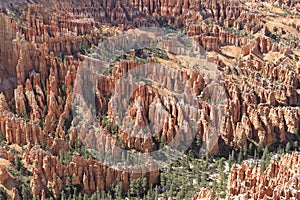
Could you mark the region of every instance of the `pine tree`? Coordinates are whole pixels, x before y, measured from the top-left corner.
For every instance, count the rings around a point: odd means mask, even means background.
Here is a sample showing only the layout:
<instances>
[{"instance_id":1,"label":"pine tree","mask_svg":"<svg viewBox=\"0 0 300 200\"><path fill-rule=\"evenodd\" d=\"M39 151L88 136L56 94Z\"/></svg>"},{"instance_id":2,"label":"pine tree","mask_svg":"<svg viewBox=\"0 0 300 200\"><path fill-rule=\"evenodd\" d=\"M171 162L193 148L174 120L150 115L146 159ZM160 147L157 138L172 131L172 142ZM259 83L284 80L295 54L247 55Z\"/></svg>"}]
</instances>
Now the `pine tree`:
<instances>
[{"instance_id":1,"label":"pine tree","mask_svg":"<svg viewBox=\"0 0 300 200\"><path fill-rule=\"evenodd\" d=\"M295 141L294 144L294 148L296 152L298 149L298 141Z\"/></svg>"},{"instance_id":2,"label":"pine tree","mask_svg":"<svg viewBox=\"0 0 300 200\"><path fill-rule=\"evenodd\" d=\"M254 159L256 162L257 156L257 152L255 148L254 153Z\"/></svg>"},{"instance_id":3,"label":"pine tree","mask_svg":"<svg viewBox=\"0 0 300 200\"><path fill-rule=\"evenodd\" d=\"M173 198L172 197L174 196L173 185L171 185L167 193L167 197Z\"/></svg>"},{"instance_id":4,"label":"pine tree","mask_svg":"<svg viewBox=\"0 0 300 200\"><path fill-rule=\"evenodd\" d=\"M231 161L230 168L235 165L236 162L235 157L235 152L236 151L232 150L231 155Z\"/></svg>"},{"instance_id":5,"label":"pine tree","mask_svg":"<svg viewBox=\"0 0 300 200\"><path fill-rule=\"evenodd\" d=\"M236 151L232 150L231 156L234 161L235 159L235 152Z\"/></svg>"},{"instance_id":6,"label":"pine tree","mask_svg":"<svg viewBox=\"0 0 300 200\"><path fill-rule=\"evenodd\" d=\"M128 199L131 200L131 195L129 191L128 190L127 197Z\"/></svg>"},{"instance_id":7,"label":"pine tree","mask_svg":"<svg viewBox=\"0 0 300 200\"><path fill-rule=\"evenodd\" d=\"M98 198L97 197L97 193L94 193L91 197L90 199L93 200L97 200Z\"/></svg>"},{"instance_id":8,"label":"pine tree","mask_svg":"<svg viewBox=\"0 0 300 200\"><path fill-rule=\"evenodd\" d=\"M21 195L23 199L32 199L32 197L31 190L28 189L25 184L22 184L21 187Z\"/></svg>"},{"instance_id":9,"label":"pine tree","mask_svg":"<svg viewBox=\"0 0 300 200\"><path fill-rule=\"evenodd\" d=\"M107 199L111 200L112 199L113 199L112 195L109 193L107 193Z\"/></svg>"},{"instance_id":10,"label":"pine tree","mask_svg":"<svg viewBox=\"0 0 300 200\"><path fill-rule=\"evenodd\" d=\"M67 177L66 182L66 186L67 196L71 196L71 178L69 177Z\"/></svg>"},{"instance_id":11,"label":"pine tree","mask_svg":"<svg viewBox=\"0 0 300 200\"><path fill-rule=\"evenodd\" d=\"M161 136L160 147L161 150L165 145L165 140L164 136Z\"/></svg>"},{"instance_id":12,"label":"pine tree","mask_svg":"<svg viewBox=\"0 0 300 200\"><path fill-rule=\"evenodd\" d=\"M285 147L286 153L290 153L291 145L289 141L286 145L286 149Z\"/></svg>"},{"instance_id":13,"label":"pine tree","mask_svg":"<svg viewBox=\"0 0 300 200\"><path fill-rule=\"evenodd\" d=\"M206 154L204 166L204 169L207 170L209 166L209 160L210 158L209 153L207 150Z\"/></svg>"},{"instance_id":14,"label":"pine tree","mask_svg":"<svg viewBox=\"0 0 300 200\"><path fill-rule=\"evenodd\" d=\"M181 189L177 194L176 199L184 199L184 195L185 196L183 191Z\"/></svg>"},{"instance_id":15,"label":"pine tree","mask_svg":"<svg viewBox=\"0 0 300 200\"><path fill-rule=\"evenodd\" d=\"M269 153L268 146L266 146L263 153L263 157L264 159L268 159L269 155Z\"/></svg>"},{"instance_id":16,"label":"pine tree","mask_svg":"<svg viewBox=\"0 0 300 200\"><path fill-rule=\"evenodd\" d=\"M117 199L122 199L122 196L123 186L121 181L116 187L116 193Z\"/></svg>"},{"instance_id":17,"label":"pine tree","mask_svg":"<svg viewBox=\"0 0 300 200\"><path fill-rule=\"evenodd\" d=\"M82 194L83 193L79 193L78 198L78 200L82 200L83 199Z\"/></svg>"},{"instance_id":18,"label":"pine tree","mask_svg":"<svg viewBox=\"0 0 300 200\"><path fill-rule=\"evenodd\" d=\"M219 173L224 171L224 163L225 159L224 161L225 158L221 158L218 162L218 169Z\"/></svg>"},{"instance_id":19,"label":"pine tree","mask_svg":"<svg viewBox=\"0 0 300 200\"><path fill-rule=\"evenodd\" d=\"M280 156L281 155L284 153L284 150L280 148L280 150L279 148L277 152Z\"/></svg>"},{"instance_id":20,"label":"pine tree","mask_svg":"<svg viewBox=\"0 0 300 200\"><path fill-rule=\"evenodd\" d=\"M66 200L65 194L63 190L61 193L61 200Z\"/></svg>"},{"instance_id":21,"label":"pine tree","mask_svg":"<svg viewBox=\"0 0 300 200\"><path fill-rule=\"evenodd\" d=\"M142 180L142 185L141 186L144 194L147 190L147 183L148 185L147 181L146 174L144 174Z\"/></svg>"},{"instance_id":22,"label":"pine tree","mask_svg":"<svg viewBox=\"0 0 300 200\"><path fill-rule=\"evenodd\" d=\"M201 147L201 139L200 135L197 134L196 137L196 145L197 147Z\"/></svg>"},{"instance_id":23,"label":"pine tree","mask_svg":"<svg viewBox=\"0 0 300 200\"><path fill-rule=\"evenodd\" d=\"M63 164L64 164L64 155L63 151L59 151L59 162Z\"/></svg>"},{"instance_id":24,"label":"pine tree","mask_svg":"<svg viewBox=\"0 0 300 200\"><path fill-rule=\"evenodd\" d=\"M267 161L263 160L261 162L261 167L262 171L265 171L266 167L266 162Z\"/></svg>"},{"instance_id":25,"label":"pine tree","mask_svg":"<svg viewBox=\"0 0 300 200\"><path fill-rule=\"evenodd\" d=\"M8 199L8 196L6 190L2 187L0 187L0 198L3 199L1 198L5 199Z\"/></svg>"},{"instance_id":26,"label":"pine tree","mask_svg":"<svg viewBox=\"0 0 300 200\"><path fill-rule=\"evenodd\" d=\"M1 129L0 127L0 143L5 140L5 138Z\"/></svg>"},{"instance_id":27,"label":"pine tree","mask_svg":"<svg viewBox=\"0 0 300 200\"><path fill-rule=\"evenodd\" d=\"M72 198L73 197L74 200L77 196L77 189L78 188L74 187L73 194Z\"/></svg>"},{"instance_id":28,"label":"pine tree","mask_svg":"<svg viewBox=\"0 0 300 200\"><path fill-rule=\"evenodd\" d=\"M154 194L152 185L151 185L147 193L146 198L147 199L154 199L155 198L154 195L156 194Z\"/></svg>"},{"instance_id":29,"label":"pine tree","mask_svg":"<svg viewBox=\"0 0 300 200\"><path fill-rule=\"evenodd\" d=\"M243 150L243 157L246 158L248 154L248 152L247 143L246 143Z\"/></svg>"},{"instance_id":30,"label":"pine tree","mask_svg":"<svg viewBox=\"0 0 300 200\"><path fill-rule=\"evenodd\" d=\"M263 149L263 145L262 142L259 142L258 149L257 147L257 152L259 156L259 158L261 154Z\"/></svg>"},{"instance_id":31,"label":"pine tree","mask_svg":"<svg viewBox=\"0 0 300 200\"><path fill-rule=\"evenodd\" d=\"M135 180L131 180L130 183L130 188L129 193L134 196L135 195L139 196L139 191L140 193L138 186L137 179L133 179Z\"/></svg>"},{"instance_id":32,"label":"pine tree","mask_svg":"<svg viewBox=\"0 0 300 200\"><path fill-rule=\"evenodd\" d=\"M238 163L241 164L243 159L243 155L241 151L240 150L238 157Z\"/></svg>"},{"instance_id":33,"label":"pine tree","mask_svg":"<svg viewBox=\"0 0 300 200\"><path fill-rule=\"evenodd\" d=\"M88 200L89 198L87 194L84 194L83 200Z\"/></svg>"},{"instance_id":34,"label":"pine tree","mask_svg":"<svg viewBox=\"0 0 300 200\"><path fill-rule=\"evenodd\" d=\"M15 158L15 168L19 171L20 171L22 167L22 163L20 157L16 155Z\"/></svg>"},{"instance_id":35,"label":"pine tree","mask_svg":"<svg viewBox=\"0 0 300 200\"><path fill-rule=\"evenodd\" d=\"M157 185L155 188L155 198L153 199L158 199L159 197L159 189Z\"/></svg>"},{"instance_id":36,"label":"pine tree","mask_svg":"<svg viewBox=\"0 0 300 200\"><path fill-rule=\"evenodd\" d=\"M248 153L251 155L253 155L253 144L251 142L249 145Z\"/></svg>"},{"instance_id":37,"label":"pine tree","mask_svg":"<svg viewBox=\"0 0 300 200\"><path fill-rule=\"evenodd\" d=\"M106 195L105 191L102 191L101 194L101 199L106 199Z\"/></svg>"},{"instance_id":38,"label":"pine tree","mask_svg":"<svg viewBox=\"0 0 300 200\"><path fill-rule=\"evenodd\" d=\"M160 177L160 181L161 185L166 186L167 178L166 178L164 173L162 173Z\"/></svg>"},{"instance_id":39,"label":"pine tree","mask_svg":"<svg viewBox=\"0 0 300 200\"><path fill-rule=\"evenodd\" d=\"M206 161L209 161L210 157L210 155L208 151L206 151Z\"/></svg>"},{"instance_id":40,"label":"pine tree","mask_svg":"<svg viewBox=\"0 0 300 200\"><path fill-rule=\"evenodd\" d=\"M233 161L232 162L232 158L230 154L229 155L228 161L229 165L229 169L231 169Z\"/></svg>"},{"instance_id":41,"label":"pine tree","mask_svg":"<svg viewBox=\"0 0 300 200\"><path fill-rule=\"evenodd\" d=\"M268 166L269 160L269 155L268 146L266 146L264 150L263 155L261 161L261 167L263 171L265 171L267 164Z\"/></svg>"}]
</instances>

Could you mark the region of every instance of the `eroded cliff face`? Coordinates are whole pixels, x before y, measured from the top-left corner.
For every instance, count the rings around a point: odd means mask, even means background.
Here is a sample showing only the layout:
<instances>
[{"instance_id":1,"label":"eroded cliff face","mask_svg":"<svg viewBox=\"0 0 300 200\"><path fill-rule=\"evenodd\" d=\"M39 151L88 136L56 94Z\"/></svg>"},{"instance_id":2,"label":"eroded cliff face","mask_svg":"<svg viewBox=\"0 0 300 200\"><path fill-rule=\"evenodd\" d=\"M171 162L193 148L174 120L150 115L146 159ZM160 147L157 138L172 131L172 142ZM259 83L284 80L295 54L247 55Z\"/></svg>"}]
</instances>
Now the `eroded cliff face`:
<instances>
[{"instance_id":1,"label":"eroded cliff face","mask_svg":"<svg viewBox=\"0 0 300 200\"><path fill-rule=\"evenodd\" d=\"M149 178L147 184L151 185L157 182L159 174L158 170L150 170L156 168L151 160L148 161L146 165L137 167L131 170L125 169L131 166L119 166L118 170L108 167L97 161L96 161L91 157L87 160L78 155L73 155L71 162L67 165L60 163L57 157L52 155L50 153L43 150L39 147L36 146L28 149L25 153L25 161L29 164L33 166L32 170L33 176L30 185L35 196L42 196L46 188L52 188L53 195L57 198L62 190L65 186L67 178L71 177L72 185L82 185L85 193L90 195L97 191L107 190L114 184L122 183L124 190L128 190L130 185L130 180L134 179L141 178L145 175Z\"/></svg>"},{"instance_id":2,"label":"eroded cliff face","mask_svg":"<svg viewBox=\"0 0 300 200\"><path fill-rule=\"evenodd\" d=\"M289 199L298 199L300 198L298 190L299 190L299 155L296 151L292 154L283 155L280 161L272 160L266 170L263 173L260 167L250 167L243 164L241 168L232 168L228 182L228 189L229 197L249 198L260 199L269 199L267 198L276 199L284 198Z\"/></svg>"},{"instance_id":3,"label":"eroded cliff face","mask_svg":"<svg viewBox=\"0 0 300 200\"><path fill-rule=\"evenodd\" d=\"M27 9L19 10L21 4L2 4L0 18L0 26L3 27L0 37L0 92L5 93L0 95L0 128L8 145L28 146L23 158L32 168L33 178L31 184L33 194L43 196L48 188L57 197L65 186L66 177L70 176L74 185L80 184L89 195L98 190L107 190L117 180L121 180L125 189L128 189L131 178L137 179L151 167L151 163L141 167L140 172L135 175L110 168L92 158L86 159L74 154L71 163L65 164L58 161L62 154L76 147L83 147L85 141L91 144L102 145L107 152L114 152L119 157L116 147L122 146L127 149L148 152L154 151L161 141L168 142L172 141L180 128L185 127L187 119L193 117L197 118L197 133L202 142L206 142L210 120L221 116L209 100L210 96L205 88L207 82L201 73L187 67L180 68L179 64L170 59L176 67L171 76L159 71L152 76L164 84L158 86L153 83L152 87L140 86L131 97L129 111L124 118L129 122L115 130L114 123L118 120L114 114L119 111L110 100L120 78L131 70L142 66L134 59L126 59L113 63L110 73L102 76L95 90L95 98L97 111L108 118L109 122L102 120L98 125L91 124L94 117L87 112L87 121L78 125L78 118L73 116L72 107L74 96L74 83L79 69L87 58L82 54L87 54L92 46L96 46L108 37L119 34L124 30L144 26L170 25L177 28L185 28L188 35L203 46L211 60L218 67L226 94L225 108L222 112L226 113L219 128L220 136L218 143L213 146L210 153L214 155L227 154L229 148L241 148L250 141L257 146L261 144L270 146L290 141L299 140L300 116L299 105L300 101L299 86L300 72L297 46L292 40L287 44L279 43L268 37L275 32L268 27L265 13L250 13L247 7L225 1L153 1L149 0L111 1L56 1L27 4ZM166 97L166 88L178 89L183 79L196 95L202 95L198 103L199 110L189 110L188 106L183 106L171 95ZM158 132L157 137L140 137L139 127L151 124L150 118L160 121L162 129ZM159 172L157 170L147 174L147 185L157 184ZM277 1L293 7L297 1ZM164 107L167 114L158 109L159 106ZM91 126L97 126L97 131L88 129ZM120 90L125 91L132 89L124 86ZM128 130L136 130L135 134L128 134ZM5 159L12 161L11 156L6 155ZM238 191L232 190L232 195L238 195ZM208 191L203 191L200 196L204 196ZM262 195L254 192L257 197Z\"/></svg>"},{"instance_id":4,"label":"eroded cliff face","mask_svg":"<svg viewBox=\"0 0 300 200\"><path fill-rule=\"evenodd\" d=\"M287 154L283 155L279 161L272 159L264 172L262 171L261 167L251 167L244 163L240 167L236 168L232 168L229 177L227 188L228 189L226 199L275 199L275 200L283 198L290 199L299 199L299 158L299 152L294 152L291 154ZM202 188L200 192L192 198L195 200L206 199L212 199L212 191L206 188Z\"/></svg>"},{"instance_id":5,"label":"eroded cliff face","mask_svg":"<svg viewBox=\"0 0 300 200\"><path fill-rule=\"evenodd\" d=\"M13 91L16 86L17 86L16 67L17 63L19 59L19 52L20 44L16 39L17 36L15 31L13 29L13 23L15 22L11 22L9 18L3 13L1 13L0 16L0 24L1 28L0 37L0 86L0 92L2 92L6 95L7 99L11 99L13 96Z\"/></svg>"}]
</instances>

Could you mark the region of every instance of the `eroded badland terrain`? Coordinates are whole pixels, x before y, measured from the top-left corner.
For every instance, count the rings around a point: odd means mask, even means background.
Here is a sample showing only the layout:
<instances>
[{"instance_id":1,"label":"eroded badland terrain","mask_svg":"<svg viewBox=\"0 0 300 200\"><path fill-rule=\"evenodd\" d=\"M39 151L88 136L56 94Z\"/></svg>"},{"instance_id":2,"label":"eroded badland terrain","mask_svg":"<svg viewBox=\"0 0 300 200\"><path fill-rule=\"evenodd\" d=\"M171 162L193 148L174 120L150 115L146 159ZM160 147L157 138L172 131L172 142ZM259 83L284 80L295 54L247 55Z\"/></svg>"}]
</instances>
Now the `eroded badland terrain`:
<instances>
[{"instance_id":1,"label":"eroded badland terrain","mask_svg":"<svg viewBox=\"0 0 300 200\"><path fill-rule=\"evenodd\" d=\"M300 0L243 1L203 0L10 0L0 0L0 137L1 141L0 158L0 199L160 199L300 199L300 156L298 147L300 120ZM130 151L133 155L155 152L164 147L168 148L168 143L184 149L184 155L171 163L158 167L157 158L164 160L167 156L162 153L149 156L138 165L131 163ZM147 76L146 83L126 84L121 81L134 70L139 75ZM110 157L123 158L128 162L110 163ZM149 44L158 38L165 38L157 46ZM187 53L197 45L197 56ZM113 60L103 63L103 55ZM121 107L125 106L127 111L120 114ZM174 45L174 37L182 46ZM112 51L118 47L123 47L122 51ZM86 100L85 104L79 99L82 95ZM203 145L210 148L203 153ZM191 102L188 97L196 97ZM175 95L179 90L182 96ZM132 41L139 42L133 46Z\"/></svg>"}]
</instances>

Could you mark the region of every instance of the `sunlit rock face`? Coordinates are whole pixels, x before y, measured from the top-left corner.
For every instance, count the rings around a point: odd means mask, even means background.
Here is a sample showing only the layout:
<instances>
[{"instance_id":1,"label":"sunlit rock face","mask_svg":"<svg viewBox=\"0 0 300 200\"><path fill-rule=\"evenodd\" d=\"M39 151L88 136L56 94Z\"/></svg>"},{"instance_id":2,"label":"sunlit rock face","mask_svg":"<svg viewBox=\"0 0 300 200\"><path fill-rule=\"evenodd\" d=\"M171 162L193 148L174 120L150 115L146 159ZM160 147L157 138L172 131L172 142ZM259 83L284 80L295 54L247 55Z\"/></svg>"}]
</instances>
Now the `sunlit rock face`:
<instances>
[{"instance_id":1,"label":"sunlit rock face","mask_svg":"<svg viewBox=\"0 0 300 200\"><path fill-rule=\"evenodd\" d=\"M241 168L233 168L231 171L228 183L228 189L230 197L238 197L249 198L262 199L266 198L279 199L283 197L286 198L292 198L297 199L300 197L298 192L299 188L299 158L300 158L298 153L294 152L293 154L288 154L284 155L279 162L274 160L273 159L263 173L260 167L250 167L243 164Z\"/></svg>"},{"instance_id":2,"label":"sunlit rock face","mask_svg":"<svg viewBox=\"0 0 300 200\"><path fill-rule=\"evenodd\" d=\"M16 67L17 64L19 59L20 53L19 54L20 43L16 41L16 33L13 28L14 23L11 23L9 19L5 14L1 13L0 16L0 24L1 28L0 37L0 91L4 93L9 100L13 97L13 91L16 86L17 86Z\"/></svg>"},{"instance_id":3,"label":"sunlit rock face","mask_svg":"<svg viewBox=\"0 0 300 200\"><path fill-rule=\"evenodd\" d=\"M118 158L123 156L119 148L144 153L154 152L163 143L174 141L174 145L178 147L182 140L193 140L192 134L173 140L182 129L192 133L190 126L191 119L195 119L195 136L209 147L212 155L227 155L230 149L242 149L246 144L253 143L255 147L261 145L275 149L277 144L299 140L300 121L299 62L299 42L288 37L296 37L300 28L297 11L294 19L286 16L285 24L260 6L261 1L253 1L250 6L227 1L165 0L161 1L147 0L61 1L55 0L50 2L42 1L9 1L1 2L0 11L0 126L6 145L19 145L25 149L21 157L32 174L30 186L34 195L45 196L48 191L55 197L59 196L66 185L67 177L71 177L72 185L81 185L85 193L90 195L98 191L108 190L112 185L122 182L124 189L129 190L130 180L141 178L146 172L147 184L152 185L158 183L159 171L152 159L137 168L133 168L123 165L117 165L111 168L95 158L72 155L69 163L60 162L61 155L75 148L87 147L96 149L100 147ZM104 69L93 86L94 113L87 104L81 108L84 115L84 120L75 115L74 99L77 93L82 94L93 90L75 85L80 71L84 67L91 69L103 64L95 61L104 50L102 44L109 38L117 36L136 28L158 26L171 27L186 34L196 44L201 45L201 49L205 54L207 62L199 67L190 57L184 58L178 55L186 53L184 49L165 42L161 47L166 53L139 49L127 49L117 58L113 55L108 56L114 58L110 66ZM291 174L297 172L298 155L285 156L279 163L272 161L266 172L262 173L259 168L251 168L243 165L241 169L232 169L228 191L233 197L243 194L250 198L299 198L294 192L294 187L287 183L298 184ZM119 83L123 76L137 69L145 69L141 74L151 73L152 85L143 84L133 87ZM128 111L122 116L123 124L117 128L119 107L115 103L125 101L119 96L112 98L117 90L125 93L135 90L128 100ZM188 105L189 98L182 104L174 94L181 89L185 97L195 96L198 101L192 106ZM278 5L288 6L291 13L299 10L298 1L271 1ZM221 83L225 95L221 100L223 106L221 110L214 104L217 99L216 85ZM170 65L170 70L141 68L146 62ZM218 81L212 83L203 73L210 70L218 73L210 75ZM211 197L211 191L204 190L199 193L199 198ZM13 156L8 152L4 152L2 158L14 163ZM10 178L5 169L1 167L3 182ZM216 134L208 135L213 120ZM83 77L87 80L94 78L94 74L85 73ZM198 153L200 148L193 143L190 148ZM155 132L155 137L148 134L149 130ZM279 21L278 25L273 25L271 21ZM216 137L215 143L209 139ZM188 67L188 61L194 65ZM268 177L272 177L272 181L267 181ZM283 173L283 178L277 175Z\"/></svg>"}]
</instances>

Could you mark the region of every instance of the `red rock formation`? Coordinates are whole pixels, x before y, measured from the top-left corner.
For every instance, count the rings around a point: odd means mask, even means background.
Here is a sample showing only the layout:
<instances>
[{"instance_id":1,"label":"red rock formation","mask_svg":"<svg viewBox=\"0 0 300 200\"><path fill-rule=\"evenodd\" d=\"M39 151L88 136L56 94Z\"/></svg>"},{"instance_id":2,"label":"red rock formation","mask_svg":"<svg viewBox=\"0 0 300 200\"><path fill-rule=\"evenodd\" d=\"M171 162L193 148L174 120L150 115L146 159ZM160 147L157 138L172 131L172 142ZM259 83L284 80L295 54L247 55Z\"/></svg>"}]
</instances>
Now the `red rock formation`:
<instances>
[{"instance_id":1,"label":"red rock formation","mask_svg":"<svg viewBox=\"0 0 300 200\"><path fill-rule=\"evenodd\" d=\"M212 199L212 191L206 188L201 188L200 192L192 198L194 199L192 200L201 200L208 199Z\"/></svg>"},{"instance_id":2,"label":"red rock formation","mask_svg":"<svg viewBox=\"0 0 300 200\"><path fill-rule=\"evenodd\" d=\"M129 189L129 177L138 178L141 173L137 175L124 172L124 166L119 166L120 170L111 169L92 159L86 160L76 155L70 164L64 165L58 161L57 156L76 146L90 145L91 148L98 145L115 156L121 156L117 147L121 146L119 139L123 141L126 148L146 152L153 151L153 140L141 127L151 124L150 118L157 122L158 138L168 142L174 139L180 128L187 128L187 119L197 118L198 132L202 141L207 142L210 120L222 121L220 143L212 145L211 154L223 153L224 144L229 147L238 147L241 143L245 144L249 139L258 144L271 145L296 139L299 131L300 104L299 81L300 68L294 65L288 68L286 63L296 64L293 59L294 49L293 45L283 46L271 41L267 36L271 32L264 25L264 14L249 13L247 8L233 4L229 1L164 0L160 1L147 0L113 1L109 0L99 1L86 1L56 1L28 4L28 8L18 14L21 20L15 20L9 10L19 9L18 5L3 2L0 11L0 25L4 31L0 33L0 93L0 114L0 128L8 144L26 145L31 143L47 147L52 150L47 153L35 147L27 152L26 160L34 167L31 185L34 195L44 196L48 184L52 186L52 193L57 197L65 185L66 177L72 177L72 184L81 184L88 195L98 190L107 190L117 179L122 181L125 189ZM90 66L94 66L93 59L88 60L82 54L88 52L90 47L97 44L106 37L134 27L148 26L166 24L181 28L185 25L188 35L192 37L208 51L213 51L229 59L230 63L217 58L213 60L224 73L222 77L225 81L224 89L228 95L223 113L209 102L210 91L204 89L208 82L198 72L191 69L178 69L169 74L154 70L152 77L160 82L162 88L139 86L130 98L133 104L129 106L129 111L124 117L125 123L115 131L113 124L119 120L114 114L120 110L109 101L118 81L125 73L138 67L138 62L123 60L104 76L101 76L95 91L96 110L103 116L107 114L111 122L107 124L95 123L96 118L87 106L83 106L84 114L84 123L72 113L73 100L76 92L84 92L85 88L74 88L77 72L85 62ZM200 99L197 105L205 112L191 109L187 106L181 106L177 100L171 96L164 97L163 89L178 90L189 86ZM241 59L231 58L223 53L223 46L234 46L241 49ZM264 55L274 52L284 56L277 61L266 63ZM157 182L158 170L149 174L148 183ZM281 5L295 6L298 1L275 1ZM3 158L13 161L10 152L0 152ZM257 34L260 30L263 35L252 39L244 34ZM152 166L143 166L137 170L142 173ZM131 88L122 85L121 92L129 92ZM174 48L171 44L165 43L164 49ZM159 106L163 107L167 112L163 113ZM182 139L192 139L188 135ZM203 191L200 197L207 195ZM238 63L232 67L233 61ZM117 136L111 136L114 131ZM211 25L210 21L216 22Z\"/></svg>"},{"instance_id":3,"label":"red rock formation","mask_svg":"<svg viewBox=\"0 0 300 200\"><path fill-rule=\"evenodd\" d=\"M283 155L280 161L272 160L266 170L263 173L260 167L249 167L243 164L241 168L232 168L228 182L228 197L231 198L235 197L238 198L269 199L275 199L275 200L283 198L289 199L293 198L298 200L300 198L298 190L299 190L299 167L300 155L295 152L290 155Z\"/></svg>"},{"instance_id":4,"label":"red rock formation","mask_svg":"<svg viewBox=\"0 0 300 200\"><path fill-rule=\"evenodd\" d=\"M89 195L97 191L102 191L111 187L118 180L122 181L124 189L128 190L129 186L130 180L143 177L144 172L148 178L148 184L152 185L158 182L158 170L151 170L154 166L151 160L148 161L146 165L140 166L135 166L136 169L128 169L131 167L123 166L117 166L117 168L110 168L91 158L85 160L84 158L74 154L72 157L72 161L67 165L61 164L56 156L52 156L50 153L46 152L36 145L33 149L28 149L25 153L25 159L28 164L33 165L32 173L34 178L32 179L31 184L32 190L34 195L42 195L43 191L51 184L53 194L57 197L65 186L67 177L71 177L71 181L73 185L80 184L83 186L85 192Z\"/></svg>"},{"instance_id":5,"label":"red rock formation","mask_svg":"<svg viewBox=\"0 0 300 200\"><path fill-rule=\"evenodd\" d=\"M0 92L3 92L6 96L6 98L10 100L13 96L13 90L16 86L17 82L16 77L16 67L19 55L17 49L19 48L19 44L11 41L16 37L16 33L14 32L12 27L13 25L10 21L10 19L1 12L0 13L0 24L1 28L0 37Z\"/></svg>"},{"instance_id":6,"label":"red rock formation","mask_svg":"<svg viewBox=\"0 0 300 200\"><path fill-rule=\"evenodd\" d=\"M0 166L0 184L4 184L7 180L11 178L10 174L8 173L6 167L4 166Z\"/></svg>"},{"instance_id":7,"label":"red rock formation","mask_svg":"<svg viewBox=\"0 0 300 200\"><path fill-rule=\"evenodd\" d=\"M1 150L0 148L0 158L2 158L11 162L11 163L14 162L15 158L13 154L14 153L9 152L11 151L6 151L6 150L2 148Z\"/></svg>"}]
</instances>

